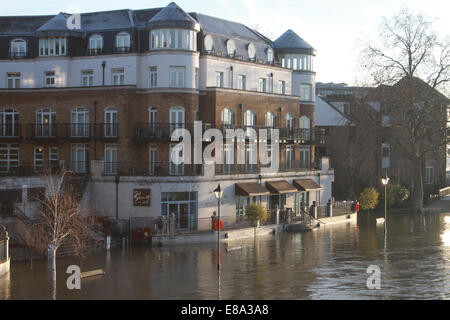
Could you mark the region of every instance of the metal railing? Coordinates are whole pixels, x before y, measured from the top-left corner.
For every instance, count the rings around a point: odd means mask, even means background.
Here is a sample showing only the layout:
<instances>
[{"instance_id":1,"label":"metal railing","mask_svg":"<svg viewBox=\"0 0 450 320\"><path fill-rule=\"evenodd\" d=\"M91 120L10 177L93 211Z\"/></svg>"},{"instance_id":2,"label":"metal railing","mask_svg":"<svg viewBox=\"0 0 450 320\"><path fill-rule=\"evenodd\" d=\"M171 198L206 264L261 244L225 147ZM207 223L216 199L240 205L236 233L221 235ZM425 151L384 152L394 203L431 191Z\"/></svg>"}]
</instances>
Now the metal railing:
<instances>
[{"instance_id":1,"label":"metal railing","mask_svg":"<svg viewBox=\"0 0 450 320\"><path fill-rule=\"evenodd\" d=\"M143 142L152 141L159 141L163 140L167 141L171 140L171 136L173 132L177 129L185 129L189 131L193 140L194 136L194 123L136 123L134 126L134 136L135 140ZM207 123L203 123L202 126L201 134L204 134L207 130L211 128L211 124Z\"/></svg>"},{"instance_id":2,"label":"metal railing","mask_svg":"<svg viewBox=\"0 0 450 320\"><path fill-rule=\"evenodd\" d=\"M104 50L102 49L89 49L88 52L88 54L92 56L95 55L100 55L104 53Z\"/></svg>"},{"instance_id":3,"label":"metal railing","mask_svg":"<svg viewBox=\"0 0 450 320\"><path fill-rule=\"evenodd\" d=\"M215 167L215 175L224 175L247 174L256 174L260 173L262 168L269 168L269 166L264 166L260 164L217 164ZM278 168L278 172L293 172L314 170L317 168L315 164L312 164L308 162L297 162L284 163L280 163Z\"/></svg>"},{"instance_id":4,"label":"metal railing","mask_svg":"<svg viewBox=\"0 0 450 320\"><path fill-rule=\"evenodd\" d=\"M189 164L179 164L179 165L169 162L163 162L157 161L159 162L104 162L103 169L103 174L108 175L113 175L117 174L125 176L155 176L159 177L180 176L198 176L203 175L203 165Z\"/></svg>"},{"instance_id":5,"label":"metal railing","mask_svg":"<svg viewBox=\"0 0 450 320\"><path fill-rule=\"evenodd\" d=\"M95 139L102 140L116 140L118 139L119 131L119 124L117 123L101 123L103 124L98 124L94 125L94 135Z\"/></svg>"},{"instance_id":6,"label":"metal railing","mask_svg":"<svg viewBox=\"0 0 450 320\"><path fill-rule=\"evenodd\" d=\"M132 48L130 47L132 46L122 47L115 46L113 52L116 53L127 53L131 52Z\"/></svg>"},{"instance_id":7,"label":"metal railing","mask_svg":"<svg viewBox=\"0 0 450 320\"><path fill-rule=\"evenodd\" d=\"M21 128L20 123L16 123L12 124L8 123L4 124L6 123L0 125L0 138L12 139L13 138L19 138L21 135Z\"/></svg>"},{"instance_id":8,"label":"metal railing","mask_svg":"<svg viewBox=\"0 0 450 320\"><path fill-rule=\"evenodd\" d=\"M28 55L27 51L9 51L9 58L14 59L22 59L27 58Z\"/></svg>"},{"instance_id":9,"label":"metal railing","mask_svg":"<svg viewBox=\"0 0 450 320\"><path fill-rule=\"evenodd\" d=\"M40 175L48 171L55 173L62 169L63 165L54 163L48 163L41 166L36 166L24 164L20 164L15 166L13 165L0 165L0 176L17 176L21 177L28 176L35 176Z\"/></svg>"}]
</instances>

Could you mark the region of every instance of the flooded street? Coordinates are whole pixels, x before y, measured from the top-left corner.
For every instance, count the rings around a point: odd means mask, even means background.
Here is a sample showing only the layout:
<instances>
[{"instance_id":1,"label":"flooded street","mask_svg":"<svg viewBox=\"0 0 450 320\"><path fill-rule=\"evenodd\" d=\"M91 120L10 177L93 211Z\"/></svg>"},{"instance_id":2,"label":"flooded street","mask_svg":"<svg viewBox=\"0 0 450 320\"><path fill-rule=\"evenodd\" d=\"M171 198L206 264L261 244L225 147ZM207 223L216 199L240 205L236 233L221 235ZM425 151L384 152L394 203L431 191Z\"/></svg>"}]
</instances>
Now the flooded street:
<instances>
[{"instance_id":1,"label":"flooded street","mask_svg":"<svg viewBox=\"0 0 450 320\"><path fill-rule=\"evenodd\" d=\"M107 253L81 261L70 259L59 259L56 299L271 299L450 299L450 221L445 222L445 214L417 215L397 213L388 216L388 229L386 245L382 225L376 225L374 213L369 218L365 212L360 214L357 223L326 226L308 233L284 233L273 236L268 236L231 243L230 247L242 245L242 250L227 253L224 246L222 252L223 266L221 287L217 283L217 248L215 243L203 245L190 245L174 247L132 247L129 251L116 248ZM47 261L12 262L10 275L0 278L0 299L52 299L51 275ZM82 280L81 290L68 290L66 286L66 268L73 264L80 265L82 271L104 268L107 275ZM381 290L367 290L366 282L369 276L366 271L370 265L378 265L381 271Z\"/></svg>"}]
</instances>

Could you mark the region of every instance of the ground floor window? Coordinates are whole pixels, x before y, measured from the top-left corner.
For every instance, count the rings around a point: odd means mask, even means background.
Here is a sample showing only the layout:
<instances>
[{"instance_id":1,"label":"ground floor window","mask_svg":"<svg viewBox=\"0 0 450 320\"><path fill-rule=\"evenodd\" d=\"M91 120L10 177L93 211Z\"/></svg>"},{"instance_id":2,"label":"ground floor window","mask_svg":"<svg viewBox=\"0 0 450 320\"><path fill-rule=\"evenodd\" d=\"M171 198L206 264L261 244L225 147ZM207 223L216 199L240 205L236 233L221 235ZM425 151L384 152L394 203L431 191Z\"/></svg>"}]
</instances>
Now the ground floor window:
<instances>
[{"instance_id":1,"label":"ground floor window","mask_svg":"<svg viewBox=\"0 0 450 320\"><path fill-rule=\"evenodd\" d=\"M304 192L299 192L295 194L294 203L294 213L297 215L301 214L302 207L304 210L308 211L309 205L309 196L310 198L309 192L303 191Z\"/></svg>"},{"instance_id":2,"label":"ground floor window","mask_svg":"<svg viewBox=\"0 0 450 320\"><path fill-rule=\"evenodd\" d=\"M162 192L161 195L161 215L166 216L175 215L176 221L176 230L197 230L197 192Z\"/></svg>"},{"instance_id":3,"label":"ground floor window","mask_svg":"<svg viewBox=\"0 0 450 320\"><path fill-rule=\"evenodd\" d=\"M286 194L275 194L269 196L269 209L274 209L278 207L279 209L283 209L286 204Z\"/></svg>"},{"instance_id":4,"label":"ground floor window","mask_svg":"<svg viewBox=\"0 0 450 320\"><path fill-rule=\"evenodd\" d=\"M236 196L236 215L237 221L241 221L244 219L245 213L245 207L253 203L261 203L261 197L250 197L240 196Z\"/></svg>"}]
</instances>

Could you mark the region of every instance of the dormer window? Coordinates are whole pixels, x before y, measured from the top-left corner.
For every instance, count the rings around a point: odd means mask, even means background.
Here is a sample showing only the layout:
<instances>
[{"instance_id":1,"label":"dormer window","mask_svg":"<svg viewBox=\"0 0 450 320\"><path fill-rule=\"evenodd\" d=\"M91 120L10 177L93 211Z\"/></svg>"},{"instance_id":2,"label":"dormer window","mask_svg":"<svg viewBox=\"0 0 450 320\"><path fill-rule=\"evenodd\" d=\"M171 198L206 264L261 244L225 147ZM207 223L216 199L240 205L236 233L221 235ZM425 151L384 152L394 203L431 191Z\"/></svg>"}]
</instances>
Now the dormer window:
<instances>
[{"instance_id":1,"label":"dormer window","mask_svg":"<svg viewBox=\"0 0 450 320\"><path fill-rule=\"evenodd\" d=\"M250 43L248 46L248 51L249 59L252 61L254 61L256 56L256 49L253 43Z\"/></svg>"},{"instance_id":2,"label":"dormer window","mask_svg":"<svg viewBox=\"0 0 450 320\"><path fill-rule=\"evenodd\" d=\"M66 55L66 38L64 37L49 37L47 38L40 38L39 43L39 55L42 56L57 56Z\"/></svg>"},{"instance_id":3,"label":"dormer window","mask_svg":"<svg viewBox=\"0 0 450 320\"><path fill-rule=\"evenodd\" d=\"M102 52L103 50L103 37L99 35L94 35L90 37L89 42L89 51L91 55L96 55Z\"/></svg>"},{"instance_id":4,"label":"dormer window","mask_svg":"<svg viewBox=\"0 0 450 320\"><path fill-rule=\"evenodd\" d=\"M274 53L272 48L268 48L267 51L267 61L270 63L272 63L274 59Z\"/></svg>"},{"instance_id":5,"label":"dormer window","mask_svg":"<svg viewBox=\"0 0 450 320\"><path fill-rule=\"evenodd\" d=\"M236 47L234 41L230 39L230 40L227 41L227 53L229 57L233 57L235 55Z\"/></svg>"},{"instance_id":6,"label":"dormer window","mask_svg":"<svg viewBox=\"0 0 450 320\"><path fill-rule=\"evenodd\" d=\"M123 33L119 33L116 37L116 52L129 52L130 50L131 45L130 36L128 33L124 32Z\"/></svg>"},{"instance_id":7,"label":"dormer window","mask_svg":"<svg viewBox=\"0 0 450 320\"><path fill-rule=\"evenodd\" d=\"M26 57L27 53L26 41L22 39L16 39L12 41L11 40L10 53L10 57L13 58L22 58Z\"/></svg>"},{"instance_id":8,"label":"dormer window","mask_svg":"<svg viewBox=\"0 0 450 320\"><path fill-rule=\"evenodd\" d=\"M196 32L191 30L177 29L159 29L157 30L152 30L150 33L150 50L163 49L168 50L166 49L185 50L196 51L197 36Z\"/></svg>"},{"instance_id":9,"label":"dormer window","mask_svg":"<svg viewBox=\"0 0 450 320\"><path fill-rule=\"evenodd\" d=\"M204 43L205 51L208 52L212 52L214 48L214 41L212 36L210 35L206 35L204 39Z\"/></svg>"}]
</instances>

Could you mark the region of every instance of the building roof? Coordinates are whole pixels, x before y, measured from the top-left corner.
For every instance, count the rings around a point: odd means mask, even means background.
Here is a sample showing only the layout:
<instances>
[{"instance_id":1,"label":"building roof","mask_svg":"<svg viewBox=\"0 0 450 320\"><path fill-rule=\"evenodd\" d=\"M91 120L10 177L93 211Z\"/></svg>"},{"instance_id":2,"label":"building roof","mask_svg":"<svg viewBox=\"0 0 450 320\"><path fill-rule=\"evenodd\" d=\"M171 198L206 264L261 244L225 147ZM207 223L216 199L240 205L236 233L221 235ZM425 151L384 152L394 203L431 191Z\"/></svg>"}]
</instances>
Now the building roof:
<instances>
[{"instance_id":1,"label":"building roof","mask_svg":"<svg viewBox=\"0 0 450 320\"><path fill-rule=\"evenodd\" d=\"M153 17L148 21L147 26L149 29L166 28L173 28L178 27L190 29L200 31L199 23L195 20L187 13L175 3L171 1L171 3L160 11Z\"/></svg>"},{"instance_id":2,"label":"building roof","mask_svg":"<svg viewBox=\"0 0 450 320\"><path fill-rule=\"evenodd\" d=\"M315 124L317 126L346 126L352 123L352 119L347 115L334 106L324 97L316 96L316 101Z\"/></svg>"},{"instance_id":3,"label":"building roof","mask_svg":"<svg viewBox=\"0 0 450 320\"><path fill-rule=\"evenodd\" d=\"M274 42L274 48L278 49L279 52L284 53L299 53L304 54L315 55L316 53L315 49L299 36L293 31L289 29Z\"/></svg>"},{"instance_id":4,"label":"building roof","mask_svg":"<svg viewBox=\"0 0 450 320\"><path fill-rule=\"evenodd\" d=\"M39 28L52 18L55 16L19 16L21 17L13 16L8 17L0 17L0 35L13 36L22 36L33 35L38 28Z\"/></svg>"},{"instance_id":5,"label":"building roof","mask_svg":"<svg viewBox=\"0 0 450 320\"><path fill-rule=\"evenodd\" d=\"M72 15L64 13L60 13L49 20L43 25L35 31L37 36L77 36L79 37L83 35L82 29L68 29L68 18Z\"/></svg>"}]
</instances>

